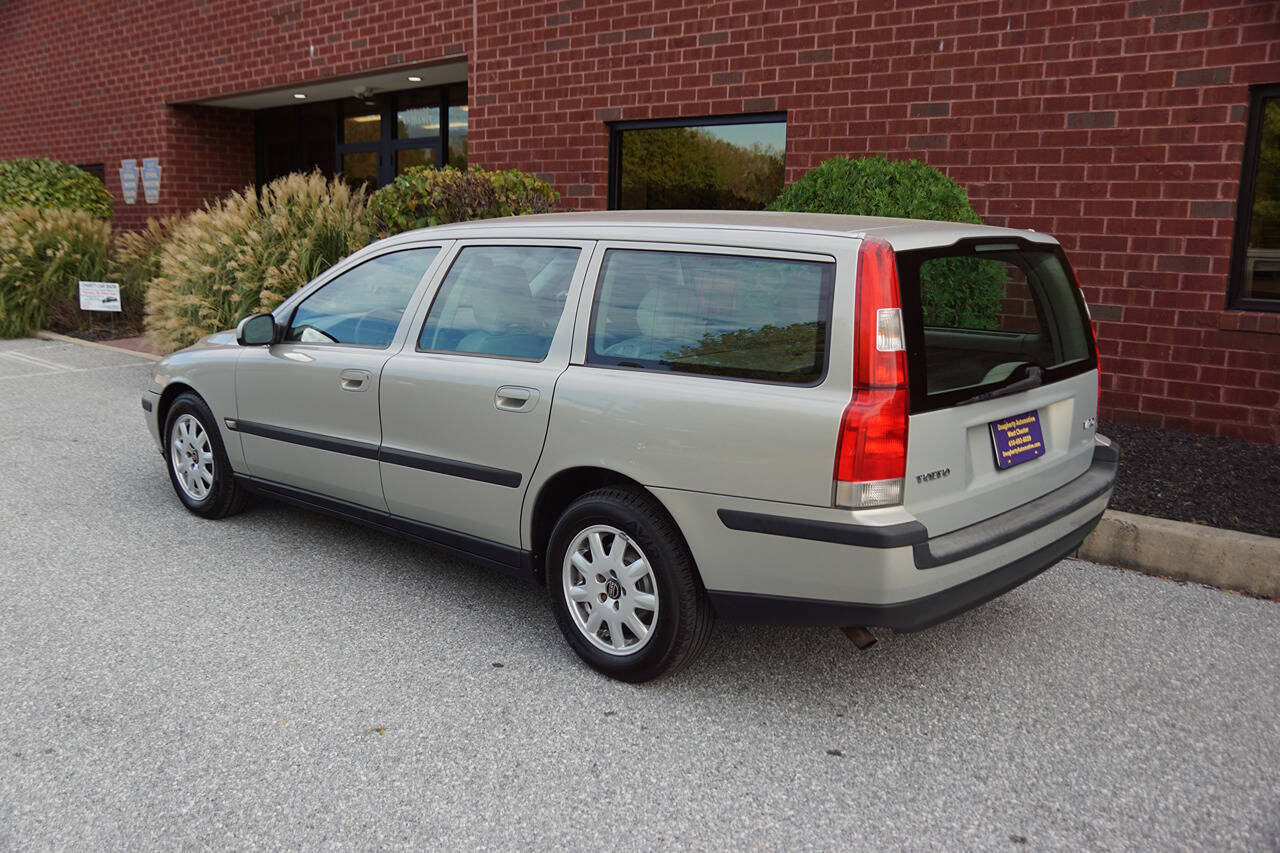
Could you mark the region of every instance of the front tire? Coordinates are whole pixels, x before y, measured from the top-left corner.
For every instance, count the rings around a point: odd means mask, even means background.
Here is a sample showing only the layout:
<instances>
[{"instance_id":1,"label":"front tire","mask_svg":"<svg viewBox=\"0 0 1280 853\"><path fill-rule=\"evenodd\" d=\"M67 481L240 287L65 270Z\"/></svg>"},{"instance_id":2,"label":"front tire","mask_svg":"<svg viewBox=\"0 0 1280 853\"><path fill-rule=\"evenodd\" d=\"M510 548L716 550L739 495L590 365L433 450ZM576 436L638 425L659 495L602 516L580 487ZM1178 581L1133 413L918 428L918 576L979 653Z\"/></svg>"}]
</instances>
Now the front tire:
<instances>
[{"instance_id":1,"label":"front tire","mask_svg":"<svg viewBox=\"0 0 1280 853\"><path fill-rule=\"evenodd\" d=\"M236 484L214 416L203 400L193 393L183 393L174 400L168 412L164 427L164 457L172 485L179 499L189 511L204 518L219 519L240 512L247 503L247 493Z\"/></svg>"},{"instance_id":2,"label":"front tire","mask_svg":"<svg viewBox=\"0 0 1280 853\"><path fill-rule=\"evenodd\" d=\"M649 495L635 488L606 487L581 496L562 514L551 534L547 558L547 587L558 625L572 648L589 666L606 675L629 682L644 682L688 665L706 644L714 618L688 548L673 521Z\"/></svg>"}]
</instances>

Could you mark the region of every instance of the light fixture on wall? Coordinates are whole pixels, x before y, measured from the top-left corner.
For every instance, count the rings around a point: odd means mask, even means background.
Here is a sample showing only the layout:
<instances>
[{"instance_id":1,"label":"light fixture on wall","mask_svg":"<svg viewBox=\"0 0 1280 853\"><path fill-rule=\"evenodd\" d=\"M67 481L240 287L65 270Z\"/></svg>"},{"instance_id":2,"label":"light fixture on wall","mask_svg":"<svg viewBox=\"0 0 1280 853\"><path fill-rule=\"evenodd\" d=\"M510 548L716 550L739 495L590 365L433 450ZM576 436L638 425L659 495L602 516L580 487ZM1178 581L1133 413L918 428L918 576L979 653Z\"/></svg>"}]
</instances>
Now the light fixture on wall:
<instances>
[{"instance_id":1,"label":"light fixture on wall","mask_svg":"<svg viewBox=\"0 0 1280 853\"><path fill-rule=\"evenodd\" d=\"M412 76L408 76L407 78L409 82L413 82L415 83L422 82L422 77L414 75Z\"/></svg>"},{"instance_id":2,"label":"light fixture on wall","mask_svg":"<svg viewBox=\"0 0 1280 853\"><path fill-rule=\"evenodd\" d=\"M298 100L302 100L306 99L307 95L303 93L294 93L292 97Z\"/></svg>"}]
</instances>

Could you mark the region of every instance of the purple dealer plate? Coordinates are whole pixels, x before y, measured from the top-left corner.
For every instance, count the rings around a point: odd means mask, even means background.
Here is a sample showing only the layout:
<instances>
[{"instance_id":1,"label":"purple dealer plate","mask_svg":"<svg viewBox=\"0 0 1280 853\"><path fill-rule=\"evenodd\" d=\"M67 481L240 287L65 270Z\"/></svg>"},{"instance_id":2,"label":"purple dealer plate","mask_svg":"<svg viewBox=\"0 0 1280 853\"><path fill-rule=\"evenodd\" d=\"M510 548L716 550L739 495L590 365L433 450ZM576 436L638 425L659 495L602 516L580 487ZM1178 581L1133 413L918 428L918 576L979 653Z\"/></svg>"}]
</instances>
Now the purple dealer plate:
<instances>
[{"instance_id":1,"label":"purple dealer plate","mask_svg":"<svg viewBox=\"0 0 1280 853\"><path fill-rule=\"evenodd\" d=\"M1003 469L1043 456L1045 452L1045 447L1037 410L1014 415L989 423L998 468Z\"/></svg>"}]
</instances>

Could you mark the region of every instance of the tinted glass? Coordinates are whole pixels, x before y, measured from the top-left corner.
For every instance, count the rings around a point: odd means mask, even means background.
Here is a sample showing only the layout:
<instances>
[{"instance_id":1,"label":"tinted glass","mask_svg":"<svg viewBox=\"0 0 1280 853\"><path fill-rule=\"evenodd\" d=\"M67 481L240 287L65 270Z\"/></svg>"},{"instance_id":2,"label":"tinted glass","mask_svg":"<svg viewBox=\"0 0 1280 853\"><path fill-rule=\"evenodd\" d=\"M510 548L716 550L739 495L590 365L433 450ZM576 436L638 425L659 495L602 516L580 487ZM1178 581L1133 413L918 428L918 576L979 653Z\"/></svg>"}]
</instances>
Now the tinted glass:
<instances>
[{"instance_id":1,"label":"tinted glass","mask_svg":"<svg viewBox=\"0 0 1280 853\"><path fill-rule=\"evenodd\" d=\"M920 339L907 341L912 360L908 371L913 387L918 387L922 371L927 395L961 394L965 396L1027 377L1029 367L1037 367L1049 374L1066 366L1091 364L1090 331L1073 283L1056 251L1019 250L1016 245L992 245L969 251L928 253L926 258L913 261L913 252L899 255L900 282L904 290L904 313L918 308L919 317L904 316L910 338L918 328Z\"/></svg>"},{"instance_id":2,"label":"tinted glass","mask_svg":"<svg viewBox=\"0 0 1280 853\"><path fill-rule=\"evenodd\" d=\"M467 165L468 120L467 89L465 85L458 85L449 88L448 131L448 164L460 169L465 169Z\"/></svg>"},{"instance_id":3,"label":"tinted glass","mask_svg":"<svg viewBox=\"0 0 1280 853\"><path fill-rule=\"evenodd\" d=\"M438 136L440 132L440 99L439 90L420 90L397 94L396 133L396 139L406 139Z\"/></svg>"},{"instance_id":4,"label":"tinted glass","mask_svg":"<svg viewBox=\"0 0 1280 853\"><path fill-rule=\"evenodd\" d=\"M389 347L411 296L439 249L422 248L396 252L371 259L333 279L297 305L285 340L309 343L336 343L378 347Z\"/></svg>"},{"instance_id":5,"label":"tinted glass","mask_svg":"<svg viewBox=\"0 0 1280 853\"><path fill-rule=\"evenodd\" d=\"M359 152L342 154L342 177L351 187L364 186L371 191L377 186L378 156L377 152Z\"/></svg>"},{"instance_id":6,"label":"tinted glass","mask_svg":"<svg viewBox=\"0 0 1280 853\"><path fill-rule=\"evenodd\" d=\"M381 107L374 103L368 103L355 99L349 99L342 104L343 116L343 142L347 144L355 143L378 142L381 136Z\"/></svg>"},{"instance_id":7,"label":"tinted glass","mask_svg":"<svg viewBox=\"0 0 1280 853\"><path fill-rule=\"evenodd\" d=\"M412 167L436 167L436 148L408 148L397 150L396 157L397 176Z\"/></svg>"},{"instance_id":8,"label":"tinted glass","mask_svg":"<svg viewBox=\"0 0 1280 853\"><path fill-rule=\"evenodd\" d=\"M1248 242L1244 264L1243 286L1239 295L1245 298L1280 300L1280 98L1263 99L1259 131L1257 168L1250 214Z\"/></svg>"},{"instance_id":9,"label":"tinted glass","mask_svg":"<svg viewBox=\"0 0 1280 853\"><path fill-rule=\"evenodd\" d=\"M834 265L827 263L711 254L610 250L606 254L593 312L588 358L589 362L771 381L815 383L824 372Z\"/></svg>"},{"instance_id":10,"label":"tinted glass","mask_svg":"<svg viewBox=\"0 0 1280 853\"><path fill-rule=\"evenodd\" d=\"M475 246L462 249L436 295L418 342L421 350L469 353L532 360L544 359L562 314L580 251L576 248L521 246Z\"/></svg>"},{"instance_id":11,"label":"tinted glass","mask_svg":"<svg viewBox=\"0 0 1280 853\"><path fill-rule=\"evenodd\" d=\"M619 209L761 209L778 195L783 186L786 127L784 121L750 124L622 130L620 153L620 187L618 203Z\"/></svg>"}]
</instances>

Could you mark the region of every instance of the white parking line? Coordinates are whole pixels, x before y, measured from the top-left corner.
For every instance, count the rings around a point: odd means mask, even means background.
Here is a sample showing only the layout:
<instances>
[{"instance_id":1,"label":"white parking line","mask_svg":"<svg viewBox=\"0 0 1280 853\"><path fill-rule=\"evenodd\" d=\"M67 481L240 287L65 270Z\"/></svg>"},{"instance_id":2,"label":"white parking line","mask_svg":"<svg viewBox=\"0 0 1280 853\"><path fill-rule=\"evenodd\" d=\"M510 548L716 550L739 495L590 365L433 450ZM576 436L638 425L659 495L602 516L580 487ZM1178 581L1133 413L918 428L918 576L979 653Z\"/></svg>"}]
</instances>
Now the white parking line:
<instances>
[{"instance_id":1,"label":"white parking line","mask_svg":"<svg viewBox=\"0 0 1280 853\"><path fill-rule=\"evenodd\" d=\"M50 361L25 353L12 350L0 350L0 356L31 366L35 366L51 372L73 372L75 368L55 362Z\"/></svg>"},{"instance_id":2,"label":"white parking line","mask_svg":"<svg viewBox=\"0 0 1280 853\"><path fill-rule=\"evenodd\" d=\"M12 379L21 379L46 376L60 376L73 373L92 372L130 368L136 368L146 366L143 362L102 365L83 368L69 368L64 366L54 370L46 370L42 369L34 372L0 375L0 382ZM27 364L25 366L31 367L35 365ZM24 363L19 360L15 363ZM3 351L0 355L6 355Z\"/></svg>"}]
</instances>

